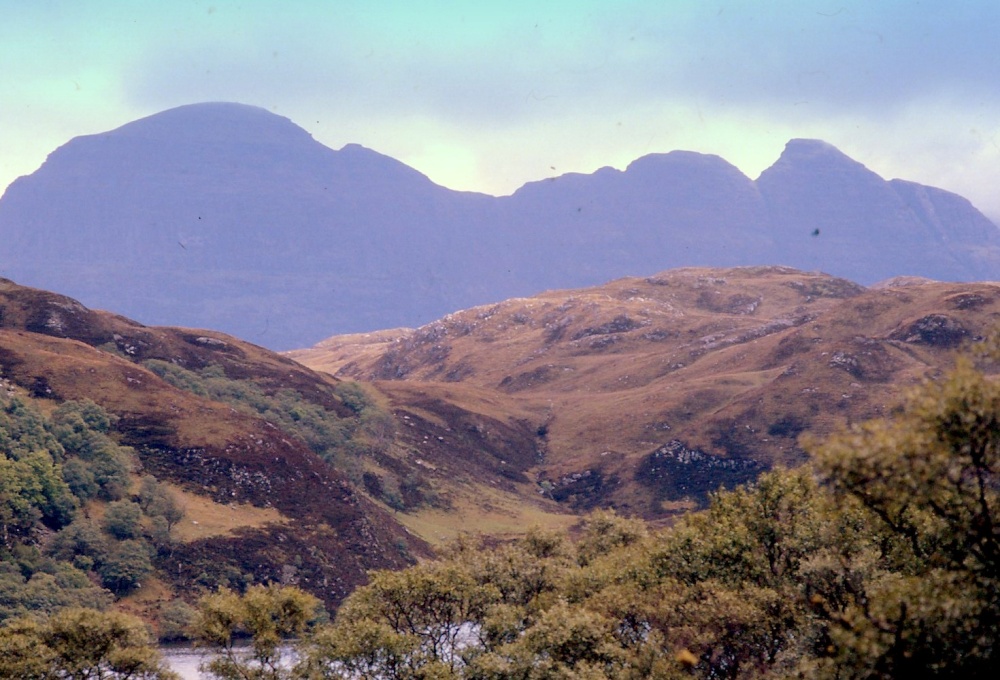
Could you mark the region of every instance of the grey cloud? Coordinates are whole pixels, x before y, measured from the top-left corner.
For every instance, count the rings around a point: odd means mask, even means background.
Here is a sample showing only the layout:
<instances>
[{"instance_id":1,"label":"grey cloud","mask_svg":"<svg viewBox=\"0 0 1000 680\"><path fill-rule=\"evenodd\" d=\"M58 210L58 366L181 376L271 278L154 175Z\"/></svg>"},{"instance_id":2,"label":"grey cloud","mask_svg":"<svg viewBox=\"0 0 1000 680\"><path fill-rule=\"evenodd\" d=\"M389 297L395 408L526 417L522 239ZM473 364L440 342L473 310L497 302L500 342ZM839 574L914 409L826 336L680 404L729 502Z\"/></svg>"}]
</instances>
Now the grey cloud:
<instances>
[{"instance_id":1,"label":"grey cloud","mask_svg":"<svg viewBox=\"0 0 1000 680\"><path fill-rule=\"evenodd\" d=\"M1000 50L995 49L994 30L1000 23L1000 6L991 3L849 2L785 2L767 3L693 3L682 11L667 10L671 5L636 3L590 13L588 22L561 42L540 40L526 24L503 35L509 44L485 44L459 54L449 53L446 42L378 45L348 24L335 22L297 36L281 26L273 26L236 48L215 45L206 51L186 49L186 56L166 48L135 70L128 87L134 99L153 108L174 102L213 99L258 100L262 95L279 105L316 101L325 113L422 115L461 124L503 125L596 111L610 112L649 102L696 102L704 106L808 107L818 116L840 112L883 113L925 96L977 97L995 103L995 74L1000 72Z\"/></svg>"},{"instance_id":2,"label":"grey cloud","mask_svg":"<svg viewBox=\"0 0 1000 680\"><path fill-rule=\"evenodd\" d=\"M682 93L732 105L808 102L824 109L867 109L891 106L933 93L994 96L996 72L1000 72L1000 51L995 49L995 32L1000 23L1000 6L989 3L858 2L830 4L828 11L819 10L820 3L773 3L723 3L713 18L706 12L679 25L666 16L644 29L640 38L660 53L646 62L653 67L644 71L646 87L656 92L671 87Z\"/></svg>"}]
</instances>

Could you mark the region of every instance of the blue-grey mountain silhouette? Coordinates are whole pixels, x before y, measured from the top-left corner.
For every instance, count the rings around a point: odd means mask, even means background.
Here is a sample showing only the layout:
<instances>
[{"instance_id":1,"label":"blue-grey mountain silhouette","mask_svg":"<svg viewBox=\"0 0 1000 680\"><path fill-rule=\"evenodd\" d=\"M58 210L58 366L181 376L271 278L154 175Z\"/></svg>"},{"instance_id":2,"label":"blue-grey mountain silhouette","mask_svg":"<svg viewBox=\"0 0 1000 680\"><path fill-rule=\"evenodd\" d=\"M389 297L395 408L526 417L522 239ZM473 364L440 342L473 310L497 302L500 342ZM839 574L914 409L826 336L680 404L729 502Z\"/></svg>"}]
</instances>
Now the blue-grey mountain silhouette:
<instances>
[{"instance_id":1,"label":"blue-grey mountain silhouette","mask_svg":"<svg viewBox=\"0 0 1000 680\"><path fill-rule=\"evenodd\" d=\"M60 292L148 323L216 328L276 349L306 346L333 334L421 324L460 308L549 289L593 285L624 275L640 275L686 265L781 264L824 271L867 283L902 274L952 280L997 279L1000 272L1000 231L965 199L945 191L898 180L886 181L822 141L792 140L779 160L754 182L720 157L679 151L642 157L622 171L609 168L529 183L507 198L452 191L394 159L353 144L332 151L290 121L260 108L213 102L181 107L138 120L106 133L76 138L53 152L39 170L12 183L0 201L0 277Z\"/></svg>"}]
</instances>

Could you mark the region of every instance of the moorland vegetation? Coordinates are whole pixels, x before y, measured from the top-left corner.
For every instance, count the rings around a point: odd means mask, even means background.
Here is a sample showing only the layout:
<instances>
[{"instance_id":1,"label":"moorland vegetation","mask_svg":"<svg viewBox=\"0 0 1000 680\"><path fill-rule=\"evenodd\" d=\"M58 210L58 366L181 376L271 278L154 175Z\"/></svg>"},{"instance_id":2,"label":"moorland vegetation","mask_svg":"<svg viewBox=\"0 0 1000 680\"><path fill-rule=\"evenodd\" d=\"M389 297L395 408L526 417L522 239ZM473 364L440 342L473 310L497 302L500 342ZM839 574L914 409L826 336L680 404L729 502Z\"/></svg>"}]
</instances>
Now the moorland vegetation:
<instances>
[{"instance_id":1,"label":"moorland vegetation","mask_svg":"<svg viewBox=\"0 0 1000 680\"><path fill-rule=\"evenodd\" d=\"M577 537L538 530L510 542L470 536L455 541L439 558L399 571L374 571L326 623L318 600L293 587L253 586L242 593L221 589L202 598L190 632L221 655L208 669L219 678L718 678L813 677L818 678L993 677L1000 615L1000 385L987 374L995 370L996 352L978 365L965 357L946 375L915 390L891 417L861 424L828 439L804 439L812 463L794 470L775 469L747 486L714 494L707 509L689 514L670 527L652 532L642 522L603 511L587 516ZM28 660L49 660L26 677L170 677L150 667L131 675L105 660L104 675L74 675L59 669L58 636L52 633L68 614L12 619L0 633L0 675L23 671ZM41 521L69 527L73 495L55 482L38 492ZM19 468L26 479L54 477L44 459L27 474L28 460ZM250 654L233 654L233 641L242 634L251 638ZM18 537L18 524L8 521L7 536ZM88 406L72 407L82 421Z\"/></svg>"}]
</instances>

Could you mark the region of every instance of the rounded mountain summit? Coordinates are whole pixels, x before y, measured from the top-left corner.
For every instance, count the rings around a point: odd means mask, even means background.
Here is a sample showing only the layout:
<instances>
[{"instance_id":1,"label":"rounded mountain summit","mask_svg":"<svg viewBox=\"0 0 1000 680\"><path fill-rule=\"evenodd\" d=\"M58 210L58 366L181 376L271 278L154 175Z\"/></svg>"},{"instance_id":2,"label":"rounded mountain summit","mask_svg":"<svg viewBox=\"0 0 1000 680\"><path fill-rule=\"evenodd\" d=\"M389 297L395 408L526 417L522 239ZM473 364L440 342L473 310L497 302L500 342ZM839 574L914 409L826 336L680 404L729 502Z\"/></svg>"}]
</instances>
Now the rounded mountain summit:
<instances>
[{"instance_id":1,"label":"rounded mountain summit","mask_svg":"<svg viewBox=\"0 0 1000 680\"><path fill-rule=\"evenodd\" d=\"M651 274L675 266L777 264L824 271L867 283L902 274L949 280L997 279L1000 271L1000 232L959 195L898 180L888 182L823 142L792 140L779 160L754 182L721 158L684 151L639 158L624 171L605 168L589 175L571 174L527 185L507 198L448 190L396 160L355 144L331 150L291 121L260 108L232 103L203 103L171 109L99 134L74 138L53 152L37 172L15 181L0 200L0 276L58 292L147 323L216 328L277 350L308 346L332 334L419 325L461 308L550 289L592 285L622 276Z\"/></svg>"}]
</instances>

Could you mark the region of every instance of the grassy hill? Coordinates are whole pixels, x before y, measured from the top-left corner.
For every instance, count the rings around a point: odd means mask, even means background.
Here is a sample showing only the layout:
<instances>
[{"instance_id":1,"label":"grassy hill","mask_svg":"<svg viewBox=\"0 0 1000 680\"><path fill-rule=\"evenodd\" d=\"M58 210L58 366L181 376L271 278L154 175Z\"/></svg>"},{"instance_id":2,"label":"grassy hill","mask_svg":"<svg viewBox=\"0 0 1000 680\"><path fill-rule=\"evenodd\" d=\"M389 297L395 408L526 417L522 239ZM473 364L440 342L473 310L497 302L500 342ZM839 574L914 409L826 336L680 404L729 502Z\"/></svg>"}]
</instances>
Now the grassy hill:
<instances>
[{"instance_id":1,"label":"grassy hill","mask_svg":"<svg viewBox=\"0 0 1000 680\"><path fill-rule=\"evenodd\" d=\"M776 266L724 269L677 269L647 278L625 278L594 288L553 292L458 312L419 329L333 337L310 349L287 353L308 366L344 377L374 382L401 414L418 402L436 401L534 429L540 441L538 461L527 471L540 492L577 511L605 504L652 519L663 518L705 503L707 491L748 480L776 464L793 465L804 458L795 440L803 430L825 434L844 424L891 412L903 390L948 365L956 348L985 335L996 323L1000 290L995 284L953 284L901 278L868 289L839 278Z\"/></svg>"},{"instance_id":2,"label":"grassy hill","mask_svg":"<svg viewBox=\"0 0 1000 680\"><path fill-rule=\"evenodd\" d=\"M472 480L484 477L479 467L497 467L491 458L476 458L495 436L477 433L493 423L488 417L449 407L446 417L467 427L455 451L464 471L458 479L438 482L427 477L438 467L415 452L446 422L429 402L421 416L398 420L383 405L386 399L373 390L319 373L255 345L212 331L146 327L114 314L90 310L72 299L5 281L0 281L0 376L5 410L28 413L44 432L56 432L63 408L93 402L107 416L110 445L127 457L128 478L113 493L77 496L60 520L31 521L21 537L0 549L3 563L16 564L29 579L71 532L81 533L83 526L106 526L105 516L114 503L137 504L148 477L167 490L186 513L169 531L170 539L154 543L152 517L144 516L137 538L153 547L155 572L135 589L127 588L118 604L156 621L162 609L179 597L189 600L214 586L273 581L298 584L320 596L332 608L366 578L367 570L402 567L431 552L421 533L437 541L425 518L411 531L399 519L417 507L452 517L475 497L482 525L512 532L534 516L565 525L570 519L555 504L540 498L528 506L514 501L526 495L511 490L530 485L516 476L482 493L466 490ZM53 442L47 458L60 474L79 455ZM505 452L533 440L515 427L503 432L495 446ZM99 568L102 558L77 547L74 559L86 570ZM17 451L5 444L4 461L16 463ZM113 547L120 545L106 535L99 537Z\"/></svg>"},{"instance_id":3,"label":"grassy hill","mask_svg":"<svg viewBox=\"0 0 1000 680\"><path fill-rule=\"evenodd\" d=\"M659 523L706 504L709 491L750 480L776 465L794 465L805 458L796 438L804 431L826 434L846 423L892 413L904 390L950 365L955 350L988 334L1000 314L1000 286L899 279L867 289L843 279L776 266L727 269L681 269L580 290L558 291L457 312L424 327L332 338L311 349L281 355L214 331L145 326L58 295L0 280L0 398L6 425L0 499L16 512L31 489L10 485L10 470L25 472L40 459L24 452L47 445L47 465L76 495L34 517L28 508L17 525L5 514L0 577L34 603L52 582L77 584L79 598L104 598L86 587L109 583L108 565L136 540L150 551L153 572L117 594L117 605L165 626L179 605L216 586L276 581L301 585L335 608L373 569L399 568L432 554L436 544L467 531L516 536L530 527L569 528L589 509L609 506ZM126 463L117 482L85 493L81 475L97 465L79 442L95 436ZM165 529L148 506L150 489L173 497L185 515ZM130 534L115 528L132 505L144 508ZM100 437L81 426L79 414L102 412Z\"/></svg>"}]
</instances>

